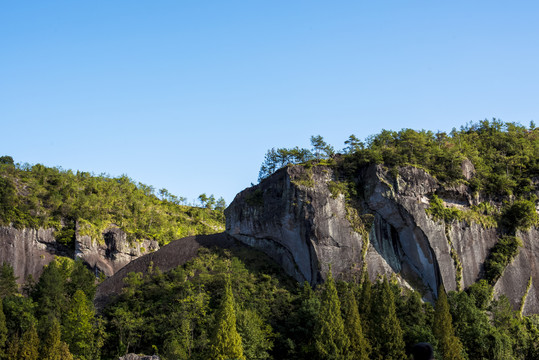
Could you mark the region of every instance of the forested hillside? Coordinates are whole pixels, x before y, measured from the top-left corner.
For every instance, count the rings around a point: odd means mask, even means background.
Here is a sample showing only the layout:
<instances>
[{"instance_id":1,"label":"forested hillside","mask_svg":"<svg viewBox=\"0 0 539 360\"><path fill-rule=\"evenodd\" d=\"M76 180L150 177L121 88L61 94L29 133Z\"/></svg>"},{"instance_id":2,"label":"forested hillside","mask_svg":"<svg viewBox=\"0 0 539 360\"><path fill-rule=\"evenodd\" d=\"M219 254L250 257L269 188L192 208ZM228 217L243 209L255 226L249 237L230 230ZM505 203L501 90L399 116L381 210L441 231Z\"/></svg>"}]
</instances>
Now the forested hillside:
<instances>
[{"instance_id":1,"label":"forested hillside","mask_svg":"<svg viewBox=\"0 0 539 360\"><path fill-rule=\"evenodd\" d=\"M536 188L539 180L539 128L532 122L528 128L515 123L507 123L494 119L469 124L458 129L453 129L450 133L421 130L403 129L399 131L384 130L378 134L370 136L363 142L352 134L345 143L346 147L341 151L344 155L341 164L345 174L350 174L360 166L371 163L382 164L391 167L410 165L423 168L447 185L466 184L476 193L495 197L511 195L528 197ZM259 178L263 179L282 166L320 160L330 164L335 163L335 152L334 147L326 143L320 135L311 137L312 149L290 148L270 149L261 167ZM464 160L469 160L474 166L474 176L467 180L463 175L461 166Z\"/></svg>"},{"instance_id":2,"label":"forested hillside","mask_svg":"<svg viewBox=\"0 0 539 360\"><path fill-rule=\"evenodd\" d=\"M330 276L325 284L313 289L307 284L298 284L283 276L281 270L262 254L244 247L228 250L201 249L198 258L165 274L157 268L149 268L147 274L132 273L125 279L125 287L117 300L97 315L91 301L95 291L94 276L80 263L64 258L49 264L37 284L27 283L19 294L9 266L3 265L0 276L0 356L7 359L116 359L127 352L157 354L164 360L191 359L406 359L413 344L426 340L434 345L439 359L537 359L539 355L539 316L523 317L513 311L506 297L492 300L492 287L485 282L478 283L465 292L451 292L446 296L442 288L438 301L433 305L422 302L419 293L402 289L393 279L383 278L372 284L367 277L349 282L334 281Z\"/></svg>"},{"instance_id":3,"label":"forested hillside","mask_svg":"<svg viewBox=\"0 0 539 360\"><path fill-rule=\"evenodd\" d=\"M129 352L159 355L164 360L189 359L340 359L408 359L413 344L426 341L434 345L437 359L539 359L539 315L523 316L522 309L514 310L505 295L495 296L494 284L520 247L515 231L537 225L536 198L539 180L539 131L533 124L528 128L495 120L472 124L447 134L406 129L396 132L385 130L363 142L351 135L341 156L319 136L312 138L313 149L273 149L268 152L260 171L261 181L286 164L301 164L307 171L316 165L330 166L338 178L328 184L333 195L343 194L351 207L360 195L354 176L360 168L373 163L382 164L398 176L398 166L412 165L424 169L449 188L463 185L473 193L474 207L469 210L447 207L440 198L432 196L427 213L433 220L450 224L457 220L478 222L482 227L500 227L500 238L485 266L485 277L463 291L446 292L441 286L434 304L422 301L422 294L399 286L396 277L380 277L373 282L363 267L360 277L349 277L347 282L334 279L330 270L326 282L313 289L308 283L298 284L265 255L248 247L238 245L228 250L201 248L196 259L165 273L151 263L146 273L128 273L122 292L98 314L92 303L96 289L96 278L82 262L60 257L47 266L37 282L30 279L19 289L12 268L4 263L0 275L0 359L115 359ZM182 205L182 200L161 189L158 197L152 188L125 177L113 178L44 167L14 164L9 156L0 159L0 222L18 227L52 227L57 229L57 240L68 245L73 241L76 223L81 233L97 236L111 223L116 224L134 240L149 238L164 244L174 239L195 233L208 233L223 230L223 201L216 203L214 197L200 196L206 207L195 208ZM353 226L366 234L365 226L358 210ZM247 200L255 205L262 203L261 194L254 192ZM308 176L294 180L301 186L311 186L313 180ZM472 164L466 177L463 162Z\"/></svg>"},{"instance_id":4,"label":"forested hillside","mask_svg":"<svg viewBox=\"0 0 539 360\"><path fill-rule=\"evenodd\" d=\"M113 223L127 234L128 240L139 240L144 239L157 240L161 246L176 239L191 235L215 233L223 230L224 219L223 212L225 204L222 198L217 201L213 196L200 195L201 207L185 206L185 199L171 194L165 189L160 189L157 194L153 187L134 181L126 176L114 178L104 175L97 176L89 173L48 167L42 165L16 164L10 156L2 156L0 160L0 225L6 226L11 225L18 228L30 227L55 228L57 241L69 246L73 244L77 224L79 235L90 235L94 240L99 240L104 229Z\"/></svg>"}]
</instances>

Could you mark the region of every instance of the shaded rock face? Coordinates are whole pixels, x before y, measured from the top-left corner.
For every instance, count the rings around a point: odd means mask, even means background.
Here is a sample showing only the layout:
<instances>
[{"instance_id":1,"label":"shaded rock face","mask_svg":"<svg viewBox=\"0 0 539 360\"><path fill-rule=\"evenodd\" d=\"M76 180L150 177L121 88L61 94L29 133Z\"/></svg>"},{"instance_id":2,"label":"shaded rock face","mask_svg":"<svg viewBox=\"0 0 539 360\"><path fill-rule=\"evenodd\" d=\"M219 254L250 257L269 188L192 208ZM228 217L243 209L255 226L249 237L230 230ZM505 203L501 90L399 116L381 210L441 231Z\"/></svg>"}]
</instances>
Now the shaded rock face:
<instances>
[{"instance_id":1,"label":"shaded rock face","mask_svg":"<svg viewBox=\"0 0 539 360\"><path fill-rule=\"evenodd\" d=\"M111 276L121 268L134 259L159 248L157 242L146 240L140 243L131 244L127 241L126 236L120 229L112 227L105 231L101 243L94 241L88 236L76 235L74 250L56 242L54 229L17 229L13 227L0 227L0 263L5 262L11 264L14 269L14 273L18 278L18 283L23 283L30 274L37 280L41 274L43 267L51 262L55 256L80 257L97 273L102 272L107 276Z\"/></svg>"},{"instance_id":2,"label":"shaded rock face","mask_svg":"<svg viewBox=\"0 0 539 360\"><path fill-rule=\"evenodd\" d=\"M75 256L83 259L95 272L102 272L107 276L111 276L124 266L133 260L147 253L160 249L156 241L146 240L130 243L127 239L127 235L120 229L115 227L111 227L103 232L103 240L99 243L87 236L77 236L75 244Z\"/></svg>"},{"instance_id":3,"label":"shaded rock face","mask_svg":"<svg viewBox=\"0 0 539 360\"><path fill-rule=\"evenodd\" d=\"M324 280L330 263L335 274L353 273L358 270L361 262L362 240L359 234L353 231L346 217L346 212L342 196L332 199L326 183L331 180L331 173L327 171L317 171L313 173L314 186L309 188L295 185L292 181L301 177L303 169L299 167L291 167L279 171L259 187L250 188L238 194L233 202L225 211L227 226L227 233L246 244L262 250L280 264L288 274L300 281L307 281L314 285ZM262 190L261 202L256 203Z\"/></svg>"},{"instance_id":4,"label":"shaded rock face","mask_svg":"<svg viewBox=\"0 0 539 360\"><path fill-rule=\"evenodd\" d=\"M359 276L362 268L366 268L372 281L379 275L396 275L401 284L419 290L427 300L433 300L441 284L448 291L466 288L481 278L485 261L500 235L495 228L487 229L477 224L456 221L450 224L433 220L425 211L429 206L429 200L435 192L448 205L465 209L475 201L466 187L442 188L438 182L424 171L413 167L400 168L397 178L382 167L372 165L358 171L356 180L359 185L359 195L355 207L361 214L371 214L373 219L369 232L356 232L347 218L347 202L342 194L332 197L329 187L335 176L330 168L319 166L308 170L301 166L290 166L280 170L256 186L249 188L238 194L226 211L227 233L240 241L263 251L283 266L286 272L299 281L308 281L314 285L324 280L330 265L335 276L347 279ZM508 296L515 308L519 308L524 294L528 292L523 309L525 314L539 313L539 255L538 230L519 234L524 244L518 256L506 270L496 285L495 290ZM527 291L527 284L531 275L533 284ZM468 175L473 176L473 172L467 168Z\"/></svg>"}]
</instances>

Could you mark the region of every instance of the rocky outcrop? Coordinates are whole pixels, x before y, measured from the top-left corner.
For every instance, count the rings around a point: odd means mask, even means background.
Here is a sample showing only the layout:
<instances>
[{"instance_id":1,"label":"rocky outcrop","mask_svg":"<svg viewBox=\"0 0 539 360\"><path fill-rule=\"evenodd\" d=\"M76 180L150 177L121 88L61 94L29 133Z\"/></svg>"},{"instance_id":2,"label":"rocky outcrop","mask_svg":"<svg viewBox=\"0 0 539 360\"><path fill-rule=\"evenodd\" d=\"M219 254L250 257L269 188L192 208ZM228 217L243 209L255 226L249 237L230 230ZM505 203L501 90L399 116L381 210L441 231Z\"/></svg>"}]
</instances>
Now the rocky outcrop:
<instances>
[{"instance_id":1,"label":"rocky outcrop","mask_svg":"<svg viewBox=\"0 0 539 360\"><path fill-rule=\"evenodd\" d=\"M426 212L431 196L436 193L448 205L466 209L475 201L466 187L443 188L436 180L423 170L412 167L401 168L396 176L383 167L371 165L358 171L354 180L357 185L357 194L352 201L346 200L344 195L335 192L336 175L330 167L316 166L309 169L301 166L290 166L280 170L259 184L240 192L226 211L228 234L248 245L262 250L283 266L286 272L298 280L317 284L324 280L330 265L334 276L345 278L357 277L364 267L373 281L379 275L396 275L402 284L419 290L427 299L434 299L439 286L443 285L447 291L466 288L481 278L485 261L500 235L496 228L485 228L475 223L434 221ZM518 256L506 270L495 286L496 294L505 293L516 308L521 307L521 300L526 299L522 309L525 314L539 313L539 255L538 230L518 234L524 243ZM371 221L363 221L369 231L359 229L350 222L351 208ZM474 175L474 169L463 162L463 172L470 177Z\"/></svg>"},{"instance_id":2,"label":"rocky outcrop","mask_svg":"<svg viewBox=\"0 0 539 360\"><path fill-rule=\"evenodd\" d=\"M121 357L117 360L160 360L160 357L157 355L148 356L146 355L139 355L131 353Z\"/></svg>"},{"instance_id":3,"label":"rocky outcrop","mask_svg":"<svg viewBox=\"0 0 539 360\"><path fill-rule=\"evenodd\" d=\"M98 242L92 239L88 236L77 236L75 243L75 256L81 258L92 268L96 271L103 272L107 277L111 276L123 267L133 260L141 256L159 249L158 242L151 240L145 240L138 242L129 242L125 233L117 227L111 226L103 232L103 238Z\"/></svg>"},{"instance_id":4,"label":"rocky outcrop","mask_svg":"<svg viewBox=\"0 0 539 360\"><path fill-rule=\"evenodd\" d=\"M148 240L131 243L127 241L125 233L116 227L112 226L103 232L103 238L98 241L93 240L88 236L81 236L77 232L75 242L75 249L69 248L55 241L55 229L19 229L12 227L0 227L0 263L6 262L13 266L15 275L21 284L31 274L36 280L41 274L43 267L52 261L55 256L65 256L73 258L77 257L82 259L95 271L96 275L101 272L109 277L131 261L149 252L159 249L157 242Z\"/></svg>"},{"instance_id":5,"label":"rocky outcrop","mask_svg":"<svg viewBox=\"0 0 539 360\"><path fill-rule=\"evenodd\" d=\"M15 275L18 279L21 284L31 274L36 280L41 273L44 265L46 265L54 259L54 255L68 255L70 250L56 243L54 236L54 230L50 229L18 229L11 227L0 227L0 263L10 263L13 267Z\"/></svg>"},{"instance_id":6,"label":"rocky outcrop","mask_svg":"<svg viewBox=\"0 0 539 360\"><path fill-rule=\"evenodd\" d=\"M204 247L208 248L217 247L230 249L239 246L246 246L238 242L224 233L217 234L192 236L173 241L156 251L140 257L132 261L117 272L112 276L106 279L98 285L96 295L94 300L94 304L98 310L103 309L116 295L120 293L122 288L125 284L123 280L130 272L139 272L145 274L152 268L159 268L160 271L166 272L178 266L182 265L196 257L200 248Z\"/></svg>"}]
</instances>

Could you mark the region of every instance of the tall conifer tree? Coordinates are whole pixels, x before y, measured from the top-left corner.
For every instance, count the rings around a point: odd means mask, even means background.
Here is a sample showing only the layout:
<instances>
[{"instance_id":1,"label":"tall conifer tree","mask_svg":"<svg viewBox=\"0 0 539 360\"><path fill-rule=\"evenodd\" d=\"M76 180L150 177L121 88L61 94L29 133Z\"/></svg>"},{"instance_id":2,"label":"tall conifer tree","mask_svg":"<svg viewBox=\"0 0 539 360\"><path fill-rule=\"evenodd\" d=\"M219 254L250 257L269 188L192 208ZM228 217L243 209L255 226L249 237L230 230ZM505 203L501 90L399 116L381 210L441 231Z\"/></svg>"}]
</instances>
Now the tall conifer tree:
<instances>
[{"instance_id":1,"label":"tall conifer tree","mask_svg":"<svg viewBox=\"0 0 539 360\"><path fill-rule=\"evenodd\" d=\"M403 333L398 319L396 313L394 294L390 287L389 281L384 277L383 282L378 284L372 298L370 336L372 351L371 359L386 360L403 360L407 359L405 352L405 344L403 338Z\"/></svg>"},{"instance_id":2,"label":"tall conifer tree","mask_svg":"<svg viewBox=\"0 0 539 360\"><path fill-rule=\"evenodd\" d=\"M322 292L320 308L318 320L318 325L315 329L315 347L319 357L326 360L335 359L343 359L347 352L350 345L350 342L344 331L344 323L341 312L341 306L336 287L330 270Z\"/></svg>"},{"instance_id":3,"label":"tall conifer tree","mask_svg":"<svg viewBox=\"0 0 539 360\"><path fill-rule=\"evenodd\" d=\"M444 360L464 360L463 351L464 353L463 347L459 339L455 335L452 323L452 318L449 309L449 305L444 288L441 285L438 292L438 300L436 301L434 319L433 332L438 341L439 350Z\"/></svg>"},{"instance_id":4,"label":"tall conifer tree","mask_svg":"<svg viewBox=\"0 0 539 360\"><path fill-rule=\"evenodd\" d=\"M21 346L20 341L18 333L14 333L11 337L8 343L6 351L5 359L19 359L20 344Z\"/></svg>"},{"instance_id":5,"label":"tall conifer tree","mask_svg":"<svg viewBox=\"0 0 539 360\"><path fill-rule=\"evenodd\" d=\"M32 324L23 334L20 343L19 355L18 359L23 360L38 360L39 356L39 338L35 326Z\"/></svg>"},{"instance_id":6,"label":"tall conifer tree","mask_svg":"<svg viewBox=\"0 0 539 360\"><path fill-rule=\"evenodd\" d=\"M49 331L43 342L42 347L41 360L72 360L73 358L66 343L61 340L61 333L60 324L56 318L53 318L51 324Z\"/></svg>"},{"instance_id":7,"label":"tall conifer tree","mask_svg":"<svg viewBox=\"0 0 539 360\"><path fill-rule=\"evenodd\" d=\"M359 298L358 306L360 314L364 320L368 319L370 315L371 306L372 286L367 271L364 272L362 283L361 290Z\"/></svg>"},{"instance_id":8,"label":"tall conifer tree","mask_svg":"<svg viewBox=\"0 0 539 360\"><path fill-rule=\"evenodd\" d=\"M94 322L94 311L93 306L88 300L85 294L82 290L77 290L74 294L69 305L69 309L64 318L63 325L63 335L66 342L69 346L70 351L76 356L83 357L89 357L95 351L94 346L95 335Z\"/></svg>"},{"instance_id":9,"label":"tall conifer tree","mask_svg":"<svg viewBox=\"0 0 539 360\"><path fill-rule=\"evenodd\" d=\"M8 330L6 324L6 320L5 315L3 309L3 303L1 299L0 300L0 359L3 359L5 354L5 348L7 340Z\"/></svg>"},{"instance_id":10,"label":"tall conifer tree","mask_svg":"<svg viewBox=\"0 0 539 360\"><path fill-rule=\"evenodd\" d=\"M358 307L352 290L348 286L344 294L342 307L344 318L344 329L350 341L350 346L347 358L357 360L368 360L370 352L370 345L365 337L361 320L358 310Z\"/></svg>"},{"instance_id":11,"label":"tall conifer tree","mask_svg":"<svg viewBox=\"0 0 539 360\"><path fill-rule=\"evenodd\" d=\"M230 279L227 275L224 296L217 314L217 326L212 347L213 354L213 358L217 360L228 360L232 359L237 360L245 360L245 357L243 353L242 341L241 337L237 331L236 324L236 319L234 299L230 283Z\"/></svg>"}]
</instances>

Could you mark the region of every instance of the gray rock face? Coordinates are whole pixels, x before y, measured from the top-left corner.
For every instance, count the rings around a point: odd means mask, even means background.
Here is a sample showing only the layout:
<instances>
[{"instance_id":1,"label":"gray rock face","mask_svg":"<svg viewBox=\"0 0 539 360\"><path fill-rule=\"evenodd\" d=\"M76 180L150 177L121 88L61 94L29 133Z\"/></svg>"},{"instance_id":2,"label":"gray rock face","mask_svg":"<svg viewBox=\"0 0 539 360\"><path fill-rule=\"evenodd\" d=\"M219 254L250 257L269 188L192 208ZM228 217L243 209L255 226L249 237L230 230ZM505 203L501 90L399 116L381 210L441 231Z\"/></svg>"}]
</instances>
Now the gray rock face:
<instances>
[{"instance_id":1,"label":"gray rock face","mask_svg":"<svg viewBox=\"0 0 539 360\"><path fill-rule=\"evenodd\" d=\"M145 355L141 355L133 354L131 353L119 358L118 360L160 360L160 357L156 355L149 356Z\"/></svg>"},{"instance_id":2,"label":"gray rock face","mask_svg":"<svg viewBox=\"0 0 539 360\"><path fill-rule=\"evenodd\" d=\"M111 276L124 266L133 260L147 253L160 249L156 241L146 240L130 243L127 239L126 235L121 229L111 226L103 232L103 238L99 243L87 236L77 236L75 244L75 256L81 258L94 269L102 272L107 276Z\"/></svg>"},{"instance_id":3,"label":"gray rock face","mask_svg":"<svg viewBox=\"0 0 539 360\"><path fill-rule=\"evenodd\" d=\"M421 169L410 167L401 168L396 178L380 166L370 166L359 171L356 177L360 186L356 209L365 214L371 214L374 219L369 233L355 231L347 218L347 203L342 193L333 199L329 186L336 178L331 169L320 166L307 170L300 166L290 166L280 170L260 184L240 192L225 212L228 234L245 243L263 251L283 266L286 272L299 281L308 281L313 285L324 281L330 265L334 276L344 278L356 277L364 266L373 281L379 275L396 274L401 284L419 290L428 301L434 299L441 283L449 291L468 287L482 277L484 263L499 236L496 228L486 229L475 223L454 222L449 225L432 220L425 211L429 206L429 200L435 192L449 205L465 209L475 201L464 186L443 189L437 181ZM524 244L518 256L506 270L496 285L495 290L508 296L515 308L519 308L524 295L528 294L523 309L525 314L539 313L539 242L539 230L519 234ZM463 164L463 170L473 177L473 170ZM531 275L532 281L531 287L526 289Z\"/></svg>"},{"instance_id":4,"label":"gray rock face","mask_svg":"<svg viewBox=\"0 0 539 360\"><path fill-rule=\"evenodd\" d=\"M360 268L361 261L362 239L360 235L353 231L345 216L346 211L342 194L333 200L326 184L331 180L331 172L320 169L313 173L314 187L297 186L292 183L303 175L302 167L291 167L279 171L259 187L250 188L237 195L234 201L225 212L227 224L227 232L240 241L263 251L283 266L286 272L299 281L307 281L313 284L321 282L325 277L330 263L334 274L349 274ZM263 191L262 203L252 203L257 197L257 191Z\"/></svg>"},{"instance_id":5,"label":"gray rock face","mask_svg":"<svg viewBox=\"0 0 539 360\"><path fill-rule=\"evenodd\" d=\"M15 276L19 277L18 282L22 283L31 274L36 280L41 274L43 267L51 262L55 256L80 257L97 273L102 272L109 277L121 268L134 259L159 248L157 242L146 240L140 243L131 244L127 241L126 236L119 228L111 227L105 231L101 242L92 241L89 236L76 235L75 251L55 241L54 229L18 229L11 227L0 227L0 262L5 262L13 265Z\"/></svg>"},{"instance_id":6,"label":"gray rock face","mask_svg":"<svg viewBox=\"0 0 539 360\"><path fill-rule=\"evenodd\" d=\"M22 283L31 274L36 280L41 273L44 266L53 260L55 255L64 254L63 249L57 246L52 229L16 229L12 227L0 227L0 263L8 263L13 266L15 276L18 277L18 282Z\"/></svg>"}]
</instances>

